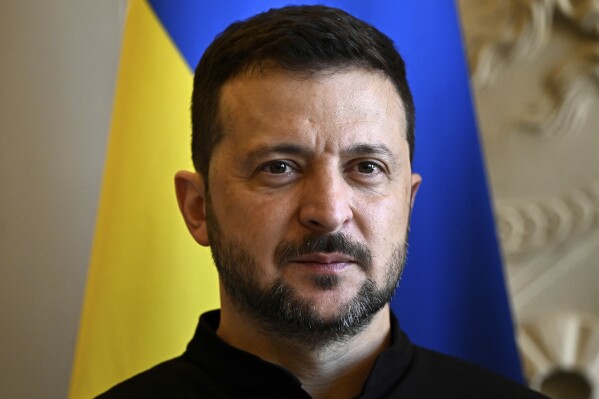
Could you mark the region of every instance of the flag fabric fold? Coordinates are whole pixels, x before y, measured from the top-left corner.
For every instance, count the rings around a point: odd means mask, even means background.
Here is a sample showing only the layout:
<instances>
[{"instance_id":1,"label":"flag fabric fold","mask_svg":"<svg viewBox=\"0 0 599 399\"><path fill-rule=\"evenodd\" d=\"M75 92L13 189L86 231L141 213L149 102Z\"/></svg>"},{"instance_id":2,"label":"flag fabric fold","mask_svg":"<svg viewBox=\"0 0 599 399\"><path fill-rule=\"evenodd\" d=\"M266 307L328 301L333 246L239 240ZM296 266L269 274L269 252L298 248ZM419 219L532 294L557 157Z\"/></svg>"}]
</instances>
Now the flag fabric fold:
<instances>
[{"instance_id":1,"label":"flag fabric fold","mask_svg":"<svg viewBox=\"0 0 599 399\"><path fill-rule=\"evenodd\" d=\"M130 4L125 28L102 188L70 388L69 398L90 398L129 376L182 352L188 339L192 336L200 312L218 307L218 282L208 249L198 247L188 233L178 211L174 190L174 173L180 169L191 169L189 106L192 84L192 73L147 3L133 0Z\"/></svg>"},{"instance_id":2,"label":"flag fabric fold","mask_svg":"<svg viewBox=\"0 0 599 399\"><path fill-rule=\"evenodd\" d=\"M204 49L228 24L273 7L286 6L290 1L246 1L200 2L189 0L131 0L126 22L103 182L70 389L69 398L90 398L131 375L183 352L201 312L218 307L218 279L208 249L199 247L189 235L178 212L172 181L176 170L191 169L189 107L194 69ZM475 362L518 381L521 375L484 168L469 87L467 70L455 3L450 0L431 2L341 0L317 2L339 7L379 28L393 39L406 62L417 111L415 170L425 178L413 211L408 262L398 293L392 304L404 329L416 343Z\"/></svg>"}]
</instances>

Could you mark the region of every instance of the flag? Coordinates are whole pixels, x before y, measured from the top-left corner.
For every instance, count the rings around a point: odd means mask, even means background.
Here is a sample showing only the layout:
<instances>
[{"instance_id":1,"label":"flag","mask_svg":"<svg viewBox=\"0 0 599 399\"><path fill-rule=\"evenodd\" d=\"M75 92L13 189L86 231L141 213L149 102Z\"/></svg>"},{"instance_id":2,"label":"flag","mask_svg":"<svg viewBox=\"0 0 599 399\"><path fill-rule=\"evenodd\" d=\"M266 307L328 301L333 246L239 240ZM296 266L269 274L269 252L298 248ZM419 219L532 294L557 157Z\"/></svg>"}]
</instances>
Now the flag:
<instances>
[{"instance_id":1,"label":"flag","mask_svg":"<svg viewBox=\"0 0 599 399\"><path fill-rule=\"evenodd\" d=\"M192 72L147 2L134 0L130 2L125 28L103 181L69 394L69 398L91 398L122 380L161 361L181 353L194 331L200 312L218 307L218 289L217 276L208 250L197 245L189 234L179 213L174 191L174 173L181 169L191 169L189 101L192 87Z\"/></svg>"},{"instance_id":2,"label":"flag","mask_svg":"<svg viewBox=\"0 0 599 399\"><path fill-rule=\"evenodd\" d=\"M409 82L414 93L416 110L416 147L413 169L424 177L418 193L412 215L408 261L399 289L392 303L402 326L417 344L473 362L519 382L523 380L502 265L468 77L465 52L456 8L453 1L409 2L410 12L397 23L398 30L391 32L407 62Z\"/></svg>"},{"instance_id":3,"label":"flag","mask_svg":"<svg viewBox=\"0 0 599 399\"><path fill-rule=\"evenodd\" d=\"M232 22L271 8L289 4L288 0L251 1L130 0L125 29L103 182L70 388L69 398L88 398L157 363L180 354L191 337L200 313L218 307L218 277L207 249L199 247L188 234L177 207L173 186L173 175L179 169L191 169L189 107L194 67L212 38ZM408 263L398 294L391 305L405 330L416 343L470 360L517 380L521 378L512 325L468 81L464 53L455 4L450 0L427 2L384 0L304 1L338 7L376 26L394 40L406 62L417 111L415 170L425 177L412 216Z\"/></svg>"}]
</instances>

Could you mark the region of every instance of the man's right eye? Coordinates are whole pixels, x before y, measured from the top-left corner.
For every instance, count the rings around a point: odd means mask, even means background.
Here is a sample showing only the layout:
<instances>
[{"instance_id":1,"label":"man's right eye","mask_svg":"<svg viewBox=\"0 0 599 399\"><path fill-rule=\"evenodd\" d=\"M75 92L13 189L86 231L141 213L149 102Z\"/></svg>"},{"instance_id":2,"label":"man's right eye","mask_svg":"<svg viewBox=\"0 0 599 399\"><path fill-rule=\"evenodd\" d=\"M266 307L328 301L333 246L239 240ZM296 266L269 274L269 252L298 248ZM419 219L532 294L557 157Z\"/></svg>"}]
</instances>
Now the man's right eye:
<instances>
[{"instance_id":1,"label":"man's right eye","mask_svg":"<svg viewBox=\"0 0 599 399\"><path fill-rule=\"evenodd\" d=\"M291 171L292 167L286 162L282 161L274 161L272 162L266 163L266 164L262 166L262 171L273 174L283 174Z\"/></svg>"}]
</instances>

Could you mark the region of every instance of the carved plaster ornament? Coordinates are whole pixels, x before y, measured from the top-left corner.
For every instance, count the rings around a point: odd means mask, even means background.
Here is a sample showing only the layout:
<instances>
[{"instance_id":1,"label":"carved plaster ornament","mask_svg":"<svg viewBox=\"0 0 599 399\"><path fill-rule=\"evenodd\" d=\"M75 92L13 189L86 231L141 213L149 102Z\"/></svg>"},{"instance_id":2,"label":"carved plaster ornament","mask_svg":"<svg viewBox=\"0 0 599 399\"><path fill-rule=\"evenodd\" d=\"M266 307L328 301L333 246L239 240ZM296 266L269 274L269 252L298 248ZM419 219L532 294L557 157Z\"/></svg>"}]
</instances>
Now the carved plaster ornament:
<instances>
[{"instance_id":1,"label":"carved plaster ornament","mask_svg":"<svg viewBox=\"0 0 599 399\"><path fill-rule=\"evenodd\" d=\"M491 115L492 110L482 109L500 131L509 131L517 135L531 134L540 140L572 139L576 133L599 135L599 129L588 125L589 116L599 112L599 0L459 0L464 25L473 85L477 93L493 89L508 67L522 64L539 66L539 62L549 62L540 72L539 90L533 90L534 84L529 87L513 87L512 96L529 99L527 107L518 107L509 114L508 107L504 106L504 115ZM599 227L598 197L599 173L599 147L597 151L595 178L587 183L560 193L544 192L537 196L522 193L507 197L499 191L496 211L503 250L507 260L521 260L550 245L564 244L582 232L588 232ZM500 162L512 162L506 142L511 137L507 134L502 138L505 148ZM531 151L540 151L529 139L520 143ZM523 171L530 167L531 181L535 180L534 164L522 164ZM556 59L543 53L549 48L560 57ZM561 35L555 34L557 24ZM490 167L498 167L496 160Z\"/></svg>"},{"instance_id":2,"label":"carved plaster ornament","mask_svg":"<svg viewBox=\"0 0 599 399\"><path fill-rule=\"evenodd\" d=\"M592 0L511 0L506 1L490 0L459 0L462 18L468 25L466 40L473 82L476 88L481 88L494 80L503 67L511 63L522 62L535 56L550 42L550 38L556 17L565 18L570 25L596 43L599 36L599 2Z\"/></svg>"},{"instance_id":3,"label":"carved plaster ornament","mask_svg":"<svg viewBox=\"0 0 599 399\"><path fill-rule=\"evenodd\" d=\"M459 0L469 58L473 90L476 97L495 203L496 218L508 275L512 302L520 325L518 339L527 377L532 387L556 399L599 398L599 319L575 313L550 313L543 317L535 317L539 310L585 302L589 309L597 309L592 279L599 251L599 0ZM589 276L577 303L569 291L559 291L561 282L575 276Z\"/></svg>"},{"instance_id":4,"label":"carved plaster ornament","mask_svg":"<svg viewBox=\"0 0 599 399\"><path fill-rule=\"evenodd\" d=\"M568 312L560 312L542 316L520 328L518 336L525 372L531 386L555 399L599 399L599 319L592 316Z\"/></svg>"},{"instance_id":5,"label":"carved plaster ornament","mask_svg":"<svg viewBox=\"0 0 599 399\"><path fill-rule=\"evenodd\" d=\"M588 186L565 193L559 196L518 203L514 201L508 204L502 204L498 207L497 216L501 240L505 256L510 258L529 253L551 244L563 244L576 234L586 233L599 226L599 178Z\"/></svg>"}]
</instances>

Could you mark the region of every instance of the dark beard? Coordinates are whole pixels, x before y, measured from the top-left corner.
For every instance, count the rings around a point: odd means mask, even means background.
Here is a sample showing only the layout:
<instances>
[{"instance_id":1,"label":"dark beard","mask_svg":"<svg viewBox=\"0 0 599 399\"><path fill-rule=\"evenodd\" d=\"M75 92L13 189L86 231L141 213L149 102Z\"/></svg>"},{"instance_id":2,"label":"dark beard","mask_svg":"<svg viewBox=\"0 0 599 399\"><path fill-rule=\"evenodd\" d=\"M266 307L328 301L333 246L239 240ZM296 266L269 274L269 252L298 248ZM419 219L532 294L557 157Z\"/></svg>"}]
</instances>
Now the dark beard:
<instances>
[{"instance_id":1,"label":"dark beard","mask_svg":"<svg viewBox=\"0 0 599 399\"><path fill-rule=\"evenodd\" d=\"M372 279L366 279L353 299L340 307L338 316L331 319L324 319L316 313L314 301L302 298L295 289L284 283L281 279L277 279L270 288L262 288L260 284L260 269L247 250L240 245L223 239L209 200L206 207L208 226L208 232L212 253L222 284L235 306L257 321L260 326L268 332L315 349L335 343L340 343L354 336L370 323L375 314L390 301L398 285L406 258L406 245L397 245L389 262L387 274L384 285L378 288ZM370 251L363 245L342 234L328 235L308 235L298 242L282 242L275 251L275 259L279 268L284 267L288 259L315 252L328 253L336 252L353 257L365 272L370 271L372 262ZM339 277L335 275L317 275L312 278L314 286L324 291L335 288L339 283Z\"/></svg>"}]
</instances>

